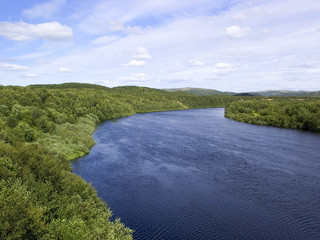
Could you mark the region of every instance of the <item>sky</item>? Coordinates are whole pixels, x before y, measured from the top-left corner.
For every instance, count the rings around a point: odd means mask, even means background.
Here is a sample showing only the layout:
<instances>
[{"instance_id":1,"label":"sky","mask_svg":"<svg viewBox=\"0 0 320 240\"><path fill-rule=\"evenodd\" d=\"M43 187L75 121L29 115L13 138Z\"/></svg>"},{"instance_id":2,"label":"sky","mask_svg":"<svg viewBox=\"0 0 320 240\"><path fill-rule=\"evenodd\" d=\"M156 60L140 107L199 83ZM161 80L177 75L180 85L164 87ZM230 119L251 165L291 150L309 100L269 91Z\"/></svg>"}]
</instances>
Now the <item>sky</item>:
<instances>
[{"instance_id":1,"label":"sky","mask_svg":"<svg viewBox=\"0 0 320 240\"><path fill-rule=\"evenodd\" d=\"M163 88L195 87L237 92L269 90L306 90L313 91L320 90L320 0L148 0L27 0L0 0L0 85L57 84L67 82L91 83L111 87L129 85Z\"/></svg>"}]
</instances>

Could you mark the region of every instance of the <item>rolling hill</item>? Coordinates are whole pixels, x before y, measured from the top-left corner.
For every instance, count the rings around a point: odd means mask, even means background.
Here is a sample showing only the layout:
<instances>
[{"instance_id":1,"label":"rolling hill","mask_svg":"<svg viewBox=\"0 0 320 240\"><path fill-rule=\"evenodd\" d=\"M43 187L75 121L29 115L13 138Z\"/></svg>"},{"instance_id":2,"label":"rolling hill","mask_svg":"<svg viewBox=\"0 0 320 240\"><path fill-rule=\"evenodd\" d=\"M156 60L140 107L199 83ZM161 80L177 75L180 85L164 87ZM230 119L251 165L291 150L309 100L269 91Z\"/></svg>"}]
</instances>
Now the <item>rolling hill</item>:
<instances>
[{"instance_id":1,"label":"rolling hill","mask_svg":"<svg viewBox=\"0 0 320 240\"><path fill-rule=\"evenodd\" d=\"M186 87L188 88L183 88L163 89L170 92L185 92L200 96L211 95L221 95L225 94L225 95L246 96L269 96L290 97L316 97L320 96L320 91L300 91L278 90L268 90L264 91L246 92L237 93L233 92L224 92L216 90L210 89L196 88L192 88Z\"/></svg>"}]
</instances>

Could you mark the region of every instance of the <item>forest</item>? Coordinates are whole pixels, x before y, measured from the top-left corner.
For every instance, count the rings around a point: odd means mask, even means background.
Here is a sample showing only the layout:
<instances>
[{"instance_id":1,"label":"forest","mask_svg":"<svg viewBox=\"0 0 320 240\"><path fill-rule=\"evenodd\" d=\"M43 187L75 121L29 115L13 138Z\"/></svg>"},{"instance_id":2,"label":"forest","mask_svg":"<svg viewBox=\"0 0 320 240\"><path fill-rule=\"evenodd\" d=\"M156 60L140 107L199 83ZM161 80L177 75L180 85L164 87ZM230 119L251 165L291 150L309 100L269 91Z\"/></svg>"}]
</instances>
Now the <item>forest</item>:
<instances>
[{"instance_id":1,"label":"forest","mask_svg":"<svg viewBox=\"0 0 320 240\"><path fill-rule=\"evenodd\" d=\"M25 87L9 86L0 86L0 239L132 239L132 231L124 226L119 219L115 221L110 221L111 212L107 205L98 197L94 188L72 172L69 161L84 155L88 153L94 142L91 136L97 124L107 120L131 115L136 113L210 107L222 107L234 100L233 96L208 96L200 97L185 93L171 93L161 90L138 87L128 87L108 88L95 85L70 83L58 85L38 85Z\"/></svg>"},{"instance_id":2,"label":"forest","mask_svg":"<svg viewBox=\"0 0 320 240\"><path fill-rule=\"evenodd\" d=\"M225 116L235 120L251 123L320 131L320 100L316 98L276 98L270 99L258 97L238 97L227 95L198 96L184 92L169 92L161 90L142 87L122 87L110 88L89 84L68 83L57 85L35 85L26 87L8 86L0 86L0 239L132 239L132 230L124 226L119 219L110 222L111 211L106 204L98 197L94 188L72 172L69 161L87 154L94 143L91 135L98 124L107 120L145 112L179 110L194 108L225 107Z\"/></svg>"},{"instance_id":3,"label":"forest","mask_svg":"<svg viewBox=\"0 0 320 240\"><path fill-rule=\"evenodd\" d=\"M235 101L226 106L225 111L225 116L234 120L254 124L272 126L297 129L302 129L316 132L320 132L320 101L319 97L276 97L272 98L252 97L241 99L239 101Z\"/></svg>"}]
</instances>

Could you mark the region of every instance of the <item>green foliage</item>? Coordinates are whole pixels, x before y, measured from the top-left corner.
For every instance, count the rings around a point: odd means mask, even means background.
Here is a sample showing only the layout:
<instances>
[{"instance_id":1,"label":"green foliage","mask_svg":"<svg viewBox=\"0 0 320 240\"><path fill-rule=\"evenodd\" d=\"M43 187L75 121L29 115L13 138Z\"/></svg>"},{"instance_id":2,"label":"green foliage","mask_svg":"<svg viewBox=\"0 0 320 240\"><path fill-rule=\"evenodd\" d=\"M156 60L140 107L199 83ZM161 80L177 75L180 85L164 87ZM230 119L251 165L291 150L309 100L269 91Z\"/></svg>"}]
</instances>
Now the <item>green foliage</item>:
<instances>
[{"instance_id":1,"label":"green foliage","mask_svg":"<svg viewBox=\"0 0 320 240\"><path fill-rule=\"evenodd\" d=\"M32 198L31 193L22 182L20 179L15 180L7 181L2 180L1 184L0 197L0 239L34 239L41 238L45 229L44 212L44 208L34 203L31 199Z\"/></svg>"},{"instance_id":2,"label":"green foliage","mask_svg":"<svg viewBox=\"0 0 320 240\"><path fill-rule=\"evenodd\" d=\"M228 92L223 92L211 89L195 88L176 88L172 89L166 89L166 91L173 92L183 92L192 94L200 96L215 95L233 95L236 93Z\"/></svg>"},{"instance_id":3,"label":"green foliage","mask_svg":"<svg viewBox=\"0 0 320 240\"><path fill-rule=\"evenodd\" d=\"M11 159L8 157L3 157L1 158L0 159L0 179L16 178L18 176L20 169L20 168L17 164L13 163Z\"/></svg>"},{"instance_id":4,"label":"green foliage","mask_svg":"<svg viewBox=\"0 0 320 240\"><path fill-rule=\"evenodd\" d=\"M131 115L140 112L162 111L195 108L216 107L222 107L238 98L230 96L197 96L182 92L172 93L156 89L136 87L122 87L111 89L95 85L71 83L59 85L41 85L26 87L0 87L0 239L132 239L132 231L128 229L118 220L110 222L111 212L103 201L97 197L96 191L82 179L72 173L68 160L74 159L88 153L94 142L91 136L97 124L107 120Z\"/></svg>"},{"instance_id":5,"label":"green foliage","mask_svg":"<svg viewBox=\"0 0 320 240\"><path fill-rule=\"evenodd\" d=\"M225 116L233 119L239 121L256 124L298 129L303 129L318 132L320 131L320 102L319 98L274 98L270 99L260 98L255 98L253 101L251 97L251 100L244 100L231 103L226 107Z\"/></svg>"},{"instance_id":6,"label":"green foliage","mask_svg":"<svg viewBox=\"0 0 320 240\"><path fill-rule=\"evenodd\" d=\"M286 91L276 90L272 91L272 90L270 91L266 91L254 92L250 93L257 96L261 96L278 97L319 97L320 95L320 91Z\"/></svg>"},{"instance_id":7,"label":"green foliage","mask_svg":"<svg viewBox=\"0 0 320 240\"><path fill-rule=\"evenodd\" d=\"M36 88L53 89L62 89L73 88L77 89L81 88L81 89L85 88L94 89L109 89L106 87L102 86L93 84L81 83L65 83L61 84L57 84L39 85L33 85L29 86L32 88Z\"/></svg>"}]
</instances>

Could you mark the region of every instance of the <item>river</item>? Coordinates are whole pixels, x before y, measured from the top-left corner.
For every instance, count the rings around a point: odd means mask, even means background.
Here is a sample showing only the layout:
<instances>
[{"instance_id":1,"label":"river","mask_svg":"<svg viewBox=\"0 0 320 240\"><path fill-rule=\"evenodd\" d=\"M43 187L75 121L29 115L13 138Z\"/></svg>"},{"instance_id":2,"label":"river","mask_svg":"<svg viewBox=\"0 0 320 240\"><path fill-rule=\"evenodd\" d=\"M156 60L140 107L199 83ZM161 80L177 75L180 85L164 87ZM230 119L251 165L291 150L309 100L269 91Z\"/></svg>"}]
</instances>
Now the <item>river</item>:
<instances>
[{"instance_id":1,"label":"river","mask_svg":"<svg viewBox=\"0 0 320 240\"><path fill-rule=\"evenodd\" d=\"M96 188L100 197L107 202L115 218L120 218L125 225L135 230L134 239L276 239L320 239L320 134L303 131L245 124L224 118L224 108L200 109L140 114L107 122L99 126L93 135L96 145L91 149L90 154L72 162L73 172L81 176Z\"/></svg>"}]
</instances>

